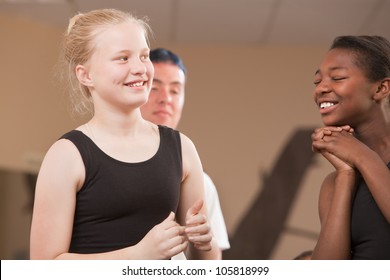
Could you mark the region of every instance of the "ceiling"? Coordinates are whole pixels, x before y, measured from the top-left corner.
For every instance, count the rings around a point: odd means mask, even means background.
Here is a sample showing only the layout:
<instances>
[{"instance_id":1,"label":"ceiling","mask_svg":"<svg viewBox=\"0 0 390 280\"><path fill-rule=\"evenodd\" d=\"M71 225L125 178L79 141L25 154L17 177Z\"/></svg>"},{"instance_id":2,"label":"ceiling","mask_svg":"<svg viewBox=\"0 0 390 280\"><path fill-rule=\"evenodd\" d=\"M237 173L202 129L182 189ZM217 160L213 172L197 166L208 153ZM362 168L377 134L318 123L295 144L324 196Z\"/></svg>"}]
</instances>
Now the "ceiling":
<instances>
[{"instance_id":1,"label":"ceiling","mask_svg":"<svg viewBox=\"0 0 390 280\"><path fill-rule=\"evenodd\" d=\"M176 43L207 43L278 45L308 45L329 44L334 37L340 35L357 35L361 34L376 35L382 35L390 40L390 0L0 0L0 13L30 18L63 28L67 26L69 18L77 12L83 12L99 8L116 8L130 11L139 16L149 16L150 24L154 32L154 38L158 41Z\"/></svg>"}]
</instances>

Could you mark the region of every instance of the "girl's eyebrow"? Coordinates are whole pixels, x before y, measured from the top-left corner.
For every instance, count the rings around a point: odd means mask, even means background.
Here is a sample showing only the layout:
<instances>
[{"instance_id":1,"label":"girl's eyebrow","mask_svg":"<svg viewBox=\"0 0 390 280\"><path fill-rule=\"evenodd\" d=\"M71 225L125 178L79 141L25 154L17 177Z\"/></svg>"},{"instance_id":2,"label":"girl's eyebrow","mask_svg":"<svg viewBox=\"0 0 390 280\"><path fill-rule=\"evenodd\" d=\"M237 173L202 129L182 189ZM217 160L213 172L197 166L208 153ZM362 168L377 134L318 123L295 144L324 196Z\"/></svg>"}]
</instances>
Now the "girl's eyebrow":
<instances>
[{"instance_id":1,"label":"girl's eyebrow","mask_svg":"<svg viewBox=\"0 0 390 280\"><path fill-rule=\"evenodd\" d=\"M331 67L330 69L331 71L338 70L343 70L348 69L346 67L336 66L335 67Z\"/></svg>"},{"instance_id":2,"label":"girl's eyebrow","mask_svg":"<svg viewBox=\"0 0 390 280\"><path fill-rule=\"evenodd\" d=\"M336 66L332 67L331 66L330 71L340 70L343 70L348 69L346 67ZM315 75L319 74L321 73L320 69L318 69L315 71Z\"/></svg>"},{"instance_id":3,"label":"girl's eyebrow","mask_svg":"<svg viewBox=\"0 0 390 280\"><path fill-rule=\"evenodd\" d=\"M114 51L117 53L134 53L134 51L130 49L118 49ZM144 48L139 52L143 53L144 52L148 52L148 53L150 52L150 48Z\"/></svg>"}]
</instances>

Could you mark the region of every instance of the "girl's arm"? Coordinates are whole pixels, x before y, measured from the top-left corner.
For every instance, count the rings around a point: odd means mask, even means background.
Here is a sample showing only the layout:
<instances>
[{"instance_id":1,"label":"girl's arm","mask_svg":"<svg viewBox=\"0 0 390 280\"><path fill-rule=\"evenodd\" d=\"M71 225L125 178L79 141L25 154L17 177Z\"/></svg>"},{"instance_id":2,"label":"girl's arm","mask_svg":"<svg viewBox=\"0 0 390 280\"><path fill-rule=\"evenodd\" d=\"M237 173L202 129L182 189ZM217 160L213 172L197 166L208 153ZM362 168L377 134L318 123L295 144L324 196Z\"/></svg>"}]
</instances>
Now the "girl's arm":
<instances>
[{"instance_id":1,"label":"girl's arm","mask_svg":"<svg viewBox=\"0 0 390 280\"><path fill-rule=\"evenodd\" d=\"M342 131L338 133L333 133L324 137L324 141L318 141L316 146L320 149L325 150L332 154L353 168L358 170L364 179L369 189L382 213L388 222L390 223L390 204L388 203L390 200L390 172L384 160L379 155L379 154L357 139L349 133Z\"/></svg>"},{"instance_id":2,"label":"girl's arm","mask_svg":"<svg viewBox=\"0 0 390 280\"><path fill-rule=\"evenodd\" d=\"M345 172L339 173L335 172L329 175L324 181L321 187L319 202L319 211L321 226L320 236L319 237L313 253L312 259L350 259L350 231L351 209L354 194L355 176L354 172L343 171Z\"/></svg>"},{"instance_id":3,"label":"girl's arm","mask_svg":"<svg viewBox=\"0 0 390 280\"><path fill-rule=\"evenodd\" d=\"M181 135L183 166L183 176L178 214L179 223L186 226L185 232L189 240L189 246L186 253L188 259L218 259L218 247L213 238L211 230L208 222L206 205L203 201L204 197L204 181L202 165L195 147L191 140L181 133Z\"/></svg>"},{"instance_id":4,"label":"girl's arm","mask_svg":"<svg viewBox=\"0 0 390 280\"><path fill-rule=\"evenodd\" d=\"M351 164L346 162L336 153L332 149L330 142L332 136L344 133L351 137L352 131L345 127L325 127L327 128L316 129L312 136L313 151L320 153L334 166L335 172L326 177L321 187L319 202L319 210L321 226L321 232L316 246L313 253L313 259L350 259L350 230L351 212L353 200L356 188L356 173ZM348 150L349 146L343 146L342 149Z\"/></svg>"},{"instance_id":5,"label":"girl's arm","mask_svg":"<svg viewBox=\"0 0 390 280\"><path fill-rule=\"evenodd\" d=\"M72 233L74 212L75 210L76 194L84 178L84 166L80 155L74 145L68 140L62 139L53 144L47 153L43 161L38 177L36 187L31 230L30 253L32 259L52 259L61 258L63 254L68 252Z\"/></svg>"},{"instance_id":6,"label":"girl's arm","mask_svg":"<svg viewBox=\"0 0 390 280\"><path fill-rule=\"evenodd\" d=\"M379 155L372 150L367 147L365 149L364 148L356 152L356 160L354 163L355 167L359 170L379 208L389 224L390 222L390 171L385 162L381 159Z\"/></svg>"}]
</instances>

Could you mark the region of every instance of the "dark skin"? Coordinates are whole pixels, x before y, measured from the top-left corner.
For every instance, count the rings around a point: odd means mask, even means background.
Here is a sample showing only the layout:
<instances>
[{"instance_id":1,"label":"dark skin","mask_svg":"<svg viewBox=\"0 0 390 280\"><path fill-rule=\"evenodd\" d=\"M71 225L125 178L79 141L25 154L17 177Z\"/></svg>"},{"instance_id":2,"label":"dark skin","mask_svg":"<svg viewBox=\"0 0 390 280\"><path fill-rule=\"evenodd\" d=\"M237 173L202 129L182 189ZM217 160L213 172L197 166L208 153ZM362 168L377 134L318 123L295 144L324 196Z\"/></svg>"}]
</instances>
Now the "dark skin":
<instances>
[{"instance_id":1,"label":"dark skin","mask_svg":"<svg viewBox=\"0 0 390 280\"><path fill-rule=\"evenodd\" d=\"M321 187L319 202L319 211L321 226L321 231L312 259L351 259L350 236L350 226L351 208L356 190L356 184L357 173L361 174L384 217L390 223L390 173L386 164L390 162L390 111L389 106L390 78L374 82L370 81L363 70L359 68L355 62L356 58L350 51L343 49L333 49L328 52L316 73L315 82L316 87L313 96L319 108L325 127L316 129L312 135L312 150L319 153L334 166L335 171L326 177Z\"/></svg>"}]
</instances>

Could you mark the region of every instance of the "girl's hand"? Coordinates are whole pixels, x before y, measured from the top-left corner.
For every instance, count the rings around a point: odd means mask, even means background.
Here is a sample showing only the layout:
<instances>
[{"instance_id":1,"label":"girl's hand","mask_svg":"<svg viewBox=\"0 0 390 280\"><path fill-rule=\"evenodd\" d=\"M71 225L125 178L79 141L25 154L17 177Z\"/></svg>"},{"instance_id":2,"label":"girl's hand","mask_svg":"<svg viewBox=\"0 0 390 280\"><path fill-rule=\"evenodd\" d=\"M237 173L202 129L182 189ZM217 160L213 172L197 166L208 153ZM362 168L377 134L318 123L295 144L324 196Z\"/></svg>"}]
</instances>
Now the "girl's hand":
<instances>
[{"instance_id":1,"label":"girl's hand","mask_svg":"<svg viewBox=\"0 0 390 280\"><path fill-rule=\"evenodd\" d=\"M327 127L319 128L315 129L315 130L312 135L312 142L313 142L312 146L312 150L315 152L320 152L317 148L314 142L323 141L325 136L330 136L333 134L331 133L345 131L352 135L354 131L353 128L348 125L343 125L345 126L337 127Z\"/></svg>"},{"instance_id":2,"label":"girl's hand","mask_svg":"<svg viewBox=\"0 0 390 280\"><path fill-rule=\"evenodd\" d=\"M345 153L350 154L350 150L353 148L347 143L352 139L356 139L352 136L353 134L353 129L348 125L338 127L327 127L319 128L314 131L312 135L312 150L315 152L320 153L334 166L337 171L351 171L354 167L353 163L347 159Z\"/></svg>"},{"instance_id":3,"label":"girl's hand","mask_svg":"<svg viewBox=\"0 0 390 280\"><path fill-rule=\"evenodd\" d=\"M175 215L172 211L167 218L162 222L151 229L147 234L138 244L140 248L140 252L147 254L141 258L150 259L169 259L177 254L183 252L187 248L188 242L184 234L184 227L180 226L175 220Z\"/></svg>"},{"instance_id":4,"label":"girl's hand","mask_svg":"<svg viewBox=\"0 0 390 280\"><path fill-rule=\"evenodd\" d=\"M212 235L210 227L208 223L207 217L200 212L200 211L203 206L203 200L199 200L187 211L186 220L186 225L185 232L189 241L193 244L195 248L204 251L208 251L212 249L211 240L212 242Z\"/></svg>"}]
</instances>

